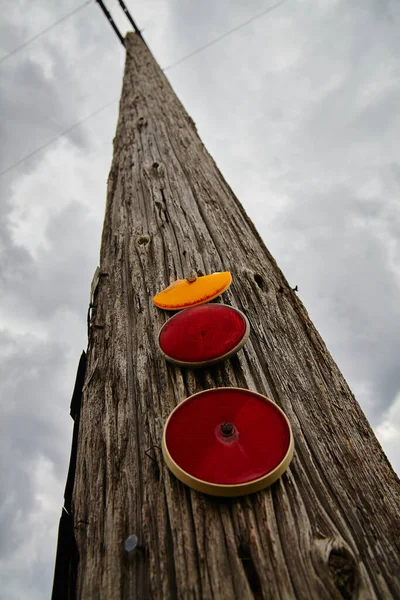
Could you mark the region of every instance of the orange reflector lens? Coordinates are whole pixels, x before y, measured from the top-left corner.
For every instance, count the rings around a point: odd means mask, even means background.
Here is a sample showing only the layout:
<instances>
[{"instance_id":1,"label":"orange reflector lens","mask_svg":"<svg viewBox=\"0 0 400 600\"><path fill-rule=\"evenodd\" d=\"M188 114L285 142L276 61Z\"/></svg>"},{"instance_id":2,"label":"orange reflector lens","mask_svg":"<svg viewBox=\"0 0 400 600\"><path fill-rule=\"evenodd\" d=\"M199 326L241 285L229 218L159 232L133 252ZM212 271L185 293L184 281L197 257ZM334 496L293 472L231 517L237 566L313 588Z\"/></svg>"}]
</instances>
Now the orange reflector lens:
<instances>
[{"instance_id":1,"label":"orange reflector lens","mask_svg":"<svg viewBox=\"0 0 400 600\"><path fill-rule=\"evenodd\" d=\"M205 303L215 298L225 291L229 286L232 280L230 272L218 272L213 274L199 277L194 281L190 282L186 279L178 280L154 296L153 301L156 306L165 310L178 310Z\"/></svg>"}]
</instances>

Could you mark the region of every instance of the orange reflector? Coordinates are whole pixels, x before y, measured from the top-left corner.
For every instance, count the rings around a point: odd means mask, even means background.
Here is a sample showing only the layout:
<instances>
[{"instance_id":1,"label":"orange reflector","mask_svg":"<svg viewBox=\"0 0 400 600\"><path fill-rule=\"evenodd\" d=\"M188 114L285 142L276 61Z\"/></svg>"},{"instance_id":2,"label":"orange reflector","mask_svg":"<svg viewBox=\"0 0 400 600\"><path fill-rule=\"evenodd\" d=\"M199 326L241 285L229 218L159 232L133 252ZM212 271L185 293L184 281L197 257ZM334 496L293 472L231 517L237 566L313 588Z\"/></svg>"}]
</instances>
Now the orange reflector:
<instances>
[{"instance_id":1,"label":"orange reflector","mask_svg":"<svg viewBox=\"0 0 400 600\"><path fill-rule=\"evenodd\" d=\"M177 280L168 287L157 294L153 298L154 304L160 308L167 310L178 310L205 303L215 298L225 291L230 285L232 278L230 272L218 272L209 275L198 277L192 282L187 279Z\"/></svg>"}]
</instances>

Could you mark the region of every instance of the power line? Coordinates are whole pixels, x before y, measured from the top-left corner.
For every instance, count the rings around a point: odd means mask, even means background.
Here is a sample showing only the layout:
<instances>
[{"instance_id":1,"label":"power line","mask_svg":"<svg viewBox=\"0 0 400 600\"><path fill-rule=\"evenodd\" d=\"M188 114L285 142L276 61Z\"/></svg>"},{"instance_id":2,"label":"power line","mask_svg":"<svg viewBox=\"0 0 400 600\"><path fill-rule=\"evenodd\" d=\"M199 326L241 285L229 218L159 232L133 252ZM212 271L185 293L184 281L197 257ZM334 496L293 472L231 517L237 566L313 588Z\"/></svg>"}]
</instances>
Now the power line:
<instances>
[{"instance_id":1,"label":"power line","mask_svg":"<svg viewBox=\"0 0 400 600\"><path fill-rule=\"evenodd\" d=\"M102 0L96 0L100 7L107 20L110 24L122 45L125 46L125 40L113 19L111 13L110 13ZM123 0L118 0L119 5L122 10L132 26L134 31L139 35L145 44L146 44L141 32L137 26Z\"/></svg>"},{"instance_id":2,"label":"power line","mask_svg":"<svg viewBox=\"0 0 400 600\"><path fill-rule=\"evenodd\" d=\"M0 172L0 177L1 177L50 145L73 130L81 125L85 122L101 112L118 100L116 98L110 102L102 106L92 113L83 119L77 122L73 125L34 150L30 153ZM188 59L192 56L199 53L208 47L220 41L253 21L254 21L277 8L288 0L282 0L276 4L269 7L262 12L252 17L246 21L200 47L173 63L162 69L165 71L174 67ZM74 11L79 10L92 1L90 0Z\"/></svg>"},{"instance_id":3,"label":"power line","mask_svg":"<svg viewBox=\"0 0 400 600\"><path fill-rule=\"evenodd\" d=\"M49 146L62 137L66 135L87 121L103 111L110 106L115 103L118 99L116 98L102 106L81 120L77 122L62 132L45 143L38 147L30 153L0 172L0 178L4 175L41 151Z\"/></svg>"},{"instance_id":4,"label":"power line","mask_svg":"<svg viewBox=\"0 0 400 600\"><path fill-rule=\"evenodd\" d=\"M110 24L122 45L125 46L125 42L123 37L113 19L110 13L102 0L96 0L97 3L100 7L107 20Z\"/></svg>"},{"instance_id":5,"label":"power line","mask_svg":"<svg viewBox=\"0 0 400 600\"><path fill-rule=\"evenodd\" d=\"M65 15L48 27L41 31L31 38L15 48L7 54L0 59L0 64L7 60L11 56L15 54L43 35L48 32L62 22L66 20L77 13L85 7L92 2L92 0L88 0L69 13Z\"/></svg>"},{"instance_id":6,"label":"power line","mask_svg":"<svg viewBox=\"0 0 400 600\"><path fill-rule=\"evenodd\" d=\"M132 17L128 9L123 1L124 0L118 0L119 4L134 30L140 37L142 37L140 29L138 27Z\"/></svg>"},{"instance_id":7,"label":"power line","mask_svg":"<svg viewBox=\"0 0 400 600\"><path fill-rule=\"evenodd\" d=\"M175 62L162 69L165 71L175 67L185 61L192 56L201 52L210 46L217 43L223 39L236 32L247 25L279 7L279 6L283 4L288 0L281 0L281 1L269 7L262 12L254 16L230 30L203 45L196 49L191 52Z\"/></svg>"}]
</instances>

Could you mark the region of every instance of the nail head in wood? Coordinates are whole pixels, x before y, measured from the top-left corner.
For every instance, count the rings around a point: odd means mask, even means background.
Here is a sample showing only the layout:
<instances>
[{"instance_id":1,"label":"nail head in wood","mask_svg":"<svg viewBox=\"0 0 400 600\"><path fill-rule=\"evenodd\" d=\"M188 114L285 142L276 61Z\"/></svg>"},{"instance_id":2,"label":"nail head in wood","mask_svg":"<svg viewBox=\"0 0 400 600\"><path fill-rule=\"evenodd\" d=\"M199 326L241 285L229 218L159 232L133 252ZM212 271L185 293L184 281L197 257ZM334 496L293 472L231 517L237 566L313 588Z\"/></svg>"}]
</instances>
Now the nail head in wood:
<instances>
[{"instance_id":1,"label":"nail head in wood","mask_svg":"<svg viewBox=\"0 0 400 600\"><path fill-rule=\"evenodd\" d=\"M138 543L138 539L136 535L132 534L133 535L128 536L125 541L124 544L124 550L128 553L132 552L135 550L142 552L145 550L144 546Z\"/></svg>"}]
</instances>

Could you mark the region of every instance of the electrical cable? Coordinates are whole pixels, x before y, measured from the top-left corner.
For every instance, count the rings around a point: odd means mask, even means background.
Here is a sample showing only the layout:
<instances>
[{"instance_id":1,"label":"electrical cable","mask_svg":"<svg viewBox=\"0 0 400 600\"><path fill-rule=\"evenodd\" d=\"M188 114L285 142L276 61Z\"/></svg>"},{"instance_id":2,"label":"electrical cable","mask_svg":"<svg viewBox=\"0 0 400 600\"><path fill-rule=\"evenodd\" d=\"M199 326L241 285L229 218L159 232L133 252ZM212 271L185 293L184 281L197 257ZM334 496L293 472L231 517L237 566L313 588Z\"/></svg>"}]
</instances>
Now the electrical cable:
<instances>
[{"instance_id":1,"label":"electrical cable","mask_svg":"<svg viewBox=\"0 0 400 600\"><path fill-rule=\"evenodd\" d=\"M102 0L96 0L97 3L100 7L105 17L110 24L122 45L125 46L125 40L114 21L110 13Z\"/></svg>"},{"instance_id":2,"label":"electrical cable","mask_svg":"<svg viewBox=\"0 0 400 600\"><path fill-rule=\"evenodd\" d=\"M175 62L163 68L162 70L165 71L177 66L192 56L201 52L210 46L218 42L241 29L243 27L260 18L270 12L271 12L287 1L288 0L281 0L281 1L269 7L262 12L254 16L230 30L221 35L214 39L199 47Z\"/></svg>"},{"instance_id":3,"label":"electrical cable","mask_svg":"<svg viewBox=\"0 0 400 600\"><path fill-rule=\"evenodd\" d=\"M18 166L22 163L38 153L62 137L66 135L82 124L95 116L100 113L113 104L119 100L116 98L104 105L99 108L62 132L37 148L19 160L0 172L0 177L1 177L11 170Z\"/></svg>"},{"instance_id":4,"label":"electrical cable","mask_svg":"<svg viewBox=\"0 0 400 600\"><path fill-rule=\"evenodd\" d=\"M141 37L141 32L140 30L133 19L128 9L123 1L124 0L118 0L118 2L124 13L127 18L132 26L135 32Z\"/></svg>"},{"instance_id":5,"label":"electrical cable","mask_svg":"<svg viewBox=\"0 0 400 600\"><path fill-rule=\"evenodd\" d=\"M38 33L31 38L15 48L8 53L4 56L0 58L0 65L5 61L11 56L15 54L43 35L48 32L56 26L62 22L66 20L77 13L85 7L89 5L94 0L88 0L69 13L65 15L48 27Z\"/></svg>"},{"instance_id":6,"label":"electrical cable","mask_svg":"<svg viewBox=\"0 0 400 600\"><path fill-rule=\"evenodd\" d=\"M76 123L30 153L0 172L0 177L1 177L22 163L50 145L96 115L104 110L109 106L117 101L119 99L115 99L104 105L80 121L76 122ZM199 53L208 47L216 43L242 28L243 27L277 8L288 0L281 0L281 1L269 7L262 12L239 25L211 41L200 47L173 63L164 68L163 71L173 68L180 64L192 56ZM86 5L93 0L90 0L84 4ZM83 4L80 8L84 6Z\"/></svg>"}]
</instances>

